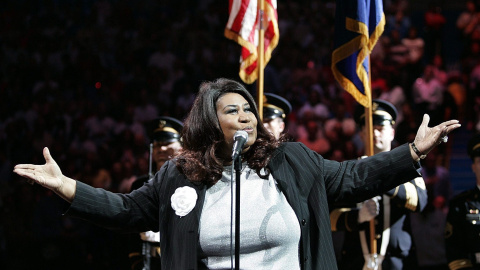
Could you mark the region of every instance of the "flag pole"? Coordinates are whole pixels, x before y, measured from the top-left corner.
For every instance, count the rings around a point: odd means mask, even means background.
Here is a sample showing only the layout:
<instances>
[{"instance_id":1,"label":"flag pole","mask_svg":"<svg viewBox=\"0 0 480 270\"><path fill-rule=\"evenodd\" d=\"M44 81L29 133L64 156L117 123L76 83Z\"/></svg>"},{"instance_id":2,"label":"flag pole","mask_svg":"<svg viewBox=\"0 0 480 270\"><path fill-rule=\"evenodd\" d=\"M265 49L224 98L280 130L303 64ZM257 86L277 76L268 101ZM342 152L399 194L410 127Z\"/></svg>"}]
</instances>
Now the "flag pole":
<instances>
[{"instance_id":1,"label":"flag pole","mask_svg":"<svg viewBox=\"0 0 480 270\"><path fill-rule=\"evenodd\" d=\"M365 116L366 114L365 121L366 121L365 126L366 138L365 142L366 148L366 155L368 156L372 156L373 154L373 138L372 109L370 105L369 107L365 107ZM370 230L370 250L372 254L376 254L377 252L377 245L375 237L375 218L374 218L369 221Z\"/></svg>"},{"instance_id":2,"label":"flag pole","mask_svg":"<svg viewBox=\"0 0 480 270\"><path fill-rule=\"evenodd\" d=\"M259 24L258 22L259 27L258 32L259 33L258 40L258 46L257 51L258 49L257 69L258 73L257 86L257 95L258 113L261 121L263 118L263 105L264 87L263 89L264 83L264 37L265 33L264 18L265 0L257 0L257 5Z\"/></svg>"},{"instance_id":3,"label":"flag pole","mask_svg":"<svg viewBox=\"0 0 480 270\"><path fill-rule=\"evenodd\" d=\"M365 139L365 144L366 156L370 156L374 155L373 142L373 130L372 107L372 102L371 91L365 91L367 96L369 106L365 108L365 130L366 134ZM377 254L377 245L375 233L375 217L369 221L370 235L370 248L371 254ZM369 69L368 76L369 74L368 83L370 90L371 88L371 71L370 56L368 56L368 63Z\"/></svg>"}]
</instances>

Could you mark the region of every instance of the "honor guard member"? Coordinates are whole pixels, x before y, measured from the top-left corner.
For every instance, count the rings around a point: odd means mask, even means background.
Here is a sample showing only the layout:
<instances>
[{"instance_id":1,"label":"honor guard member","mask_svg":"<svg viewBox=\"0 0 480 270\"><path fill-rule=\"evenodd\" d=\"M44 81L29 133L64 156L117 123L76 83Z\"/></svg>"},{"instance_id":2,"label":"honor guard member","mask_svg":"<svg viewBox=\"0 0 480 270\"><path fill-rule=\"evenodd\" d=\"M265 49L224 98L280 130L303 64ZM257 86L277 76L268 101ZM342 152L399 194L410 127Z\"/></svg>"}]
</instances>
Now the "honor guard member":
<instances>
[{"instance_id":1,"label":"honor guard member","mask_svg":"<svg viewBox=\"0 0 480 270\"><path fill-rule=\"evenodd\" d=\"M337 251L338 268L352 270L359 269L381 269L385 270L396 269L403 269L403 263L409 253L412 244L412 240L409 232L405 231L404 225L407 213L422 211L427 202L427 192L423 178L418 177L387 192L381 196L371 199L359 204L352 204L347 201L341 202L333 206L330 212L331 228L333 232L339 231L345 235L340 241L344 243L334 243L338 247ZM380 100L373 100L372 106L373 138L374 154L391 150L395 133L394 126L397 114L395 107L388 102ZM363 106L358 106L355 111L354 119L362 130L362 135L365 131L365 110ZM374 237L377 243L377 250L374 254L370 249L370 237L369 222L374 219L375 228ZM368 262L372 268L364 268Z\"/></svg>"},{"instance_id":2,"label":"honor guard member","mask_svg":"<svg viewBox=\"0 0 480 270\"><path fill-rule=\"evenodd\" d=\"M279 140L280 136L285 129L285 120L287 116L292 110L292 106L287 100L282 97L272 93L264 93L263 116L263 122L265 127L269 131Z\"/></svg>"},{"instance_id":3,"label":"honor guard member","mask_svg":"<svg viewBox=\"0 0 480 270\"><path fill-rule=\"evenodd\" d=\"M150 146L149 171L148 175L138 177L136 181L132 183L131 190L137 189L154 176L164 163L176 155L181 149L181 134L183 126L182 122L172 117L163 116L153 120L148 128L151 140ZM130 259L132 263L132 269L140 269L145 270L160 269L160 236L158 232L148 231L140 233L141 245L141 252L133 252L129 254Z\"/></svg>"},{"instance_id":4,"label":"honor guard member","mask_svg":"<svg viewBox=\"0 0 480 270\"><path fill-rule=\"evenodd\" d=\"M449 210L447 217L447 222L445 230L445 236L446 254L449 268L453 270L458 269L480 269L480 134L476 134L469 142L467 146L469 155L472 161L471 167L476 177L476 187L470 190L463 192L455 197L450 201Z\"/></svg>"}]
</instances>

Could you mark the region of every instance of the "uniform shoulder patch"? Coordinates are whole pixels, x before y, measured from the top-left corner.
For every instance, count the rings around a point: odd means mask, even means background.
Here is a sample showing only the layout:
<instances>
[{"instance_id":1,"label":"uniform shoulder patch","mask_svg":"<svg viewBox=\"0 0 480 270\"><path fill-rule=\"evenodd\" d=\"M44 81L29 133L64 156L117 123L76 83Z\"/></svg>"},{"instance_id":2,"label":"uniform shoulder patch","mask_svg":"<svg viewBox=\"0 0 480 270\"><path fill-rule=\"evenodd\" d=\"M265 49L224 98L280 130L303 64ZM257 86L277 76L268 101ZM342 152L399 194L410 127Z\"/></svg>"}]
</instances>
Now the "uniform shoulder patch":
<instances>
[{"instance_id":1,"label":"uniform shoulder patch","mask_svg":"<svg viewBox=\"0 0 480 270\"><path fill-rule=\"evenodd\" d=\"M451 201L452 203L465 201L466 200L475 194L475 190L473 189L471 190L467 190L462 192L454 197Z\"/></svg>"}]
</instances>

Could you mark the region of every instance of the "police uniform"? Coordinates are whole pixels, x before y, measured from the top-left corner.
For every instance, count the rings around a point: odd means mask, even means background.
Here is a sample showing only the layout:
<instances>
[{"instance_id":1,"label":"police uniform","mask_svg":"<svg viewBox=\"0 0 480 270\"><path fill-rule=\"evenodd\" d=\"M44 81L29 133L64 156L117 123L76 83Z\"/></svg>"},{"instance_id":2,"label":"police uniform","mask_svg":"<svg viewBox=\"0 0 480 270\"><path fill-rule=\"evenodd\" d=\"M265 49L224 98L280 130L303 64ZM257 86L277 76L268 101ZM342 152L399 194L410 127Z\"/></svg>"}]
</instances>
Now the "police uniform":
<instances>
[{"instance_id":1,"label":"police uniform","mask_svg":"<svg viewBox=\"0 0 480 270\"><path fill-rule=\"evenodd\" d=\"M284 98L275 94L271 93L264 93L263 114L263 122L267 122L274 119L279 117L285 120L287 115L291 112L292 108L291 104Z\"/></svg>"},{"instance_id":2,"label":"police uniform","mask_svg":"<svg viewBox=\"0 0 480 270\"><path fill-rule=\"evenodd\" d=\"M380 209L379 214L375 219L375 237L377 244L377 253L382 262L382 269L403 269L403 261L408 255L412 245L410 233L405 230L404 225L407 213L422 211L427 202L427 192L423 178L419 177L385 193L379 203ZM339 248L336 250L339 269L355 270L364 268L365 259L370 252L370 237L369 222L358 223L359 209L357 205L346 202L341 202L332 206L330 213L331 228L335 239L342 242L334 244ZM390 103L380 100L373 100L372 109L372 115L373 125L384 125L389 124L394 125L397 114L395 107ZM357 123L362 126L365 122L364 108L360 106L356 108L354 117ZM342 232L344 237L335 237L335 232Z\"/></svg>"},{"instance_id":3,"label":"police uniform","mask_svg":"<svg viewBox=\"0 0 480 270\"><path fill-rule=\"evenodd\" d=\"M453 270L458 269L480 269L480 190L477 183L477 187L459 194L451 200L447 217L447 222L445 230L445 240L447 260L449 268ZM471 139L468 144L468 152L473 162L476 157L480 157L480 133Z\"/></svg>"},{"instance_id":4,"label":"police uniform","mask_svg":"<svg viewBox=\"0 0 480 270\"><path fill-rule=\"evenodd\" d=\"M147 129L151 139L150 150L150 171L148 175L139 176L132 184L131 191L140 187L152 178L155 172L159 170L160 168L153 169L152 158L152 147L155 142L170 143L181 141L181 132L183 128L183 123L176 119L171 117L163 116L152 121L148 124ZM133 240L131 245L134 251L129 254L131 265L131 269L136 270L140 270L160 269L160 257L161 253L159 244L160 240L160 236L158 232L149 231L140 233L140 239L137 235Z\"/></svg>"}]
</instances>

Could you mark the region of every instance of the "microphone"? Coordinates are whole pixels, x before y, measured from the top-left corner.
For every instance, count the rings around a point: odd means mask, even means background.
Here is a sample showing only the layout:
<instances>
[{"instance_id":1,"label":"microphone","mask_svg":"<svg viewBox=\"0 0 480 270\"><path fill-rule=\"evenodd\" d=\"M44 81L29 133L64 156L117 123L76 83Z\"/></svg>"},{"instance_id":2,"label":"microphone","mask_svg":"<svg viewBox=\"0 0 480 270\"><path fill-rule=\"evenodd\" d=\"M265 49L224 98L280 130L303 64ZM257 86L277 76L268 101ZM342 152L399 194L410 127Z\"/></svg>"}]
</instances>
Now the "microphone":
<instances>
[{"instance_id":1,"label":"microphone","mask_svg":"<svg viewBox=\"0 0 480 270\"><path fill-rule=\"evenodd\" d=\"M234 143L232 155L232 159L235 160L242 151L243 147L248 139L248 134L246 131L242 130L239 130L235 132L234 137Z\"/></svg>"}]
</instances>

